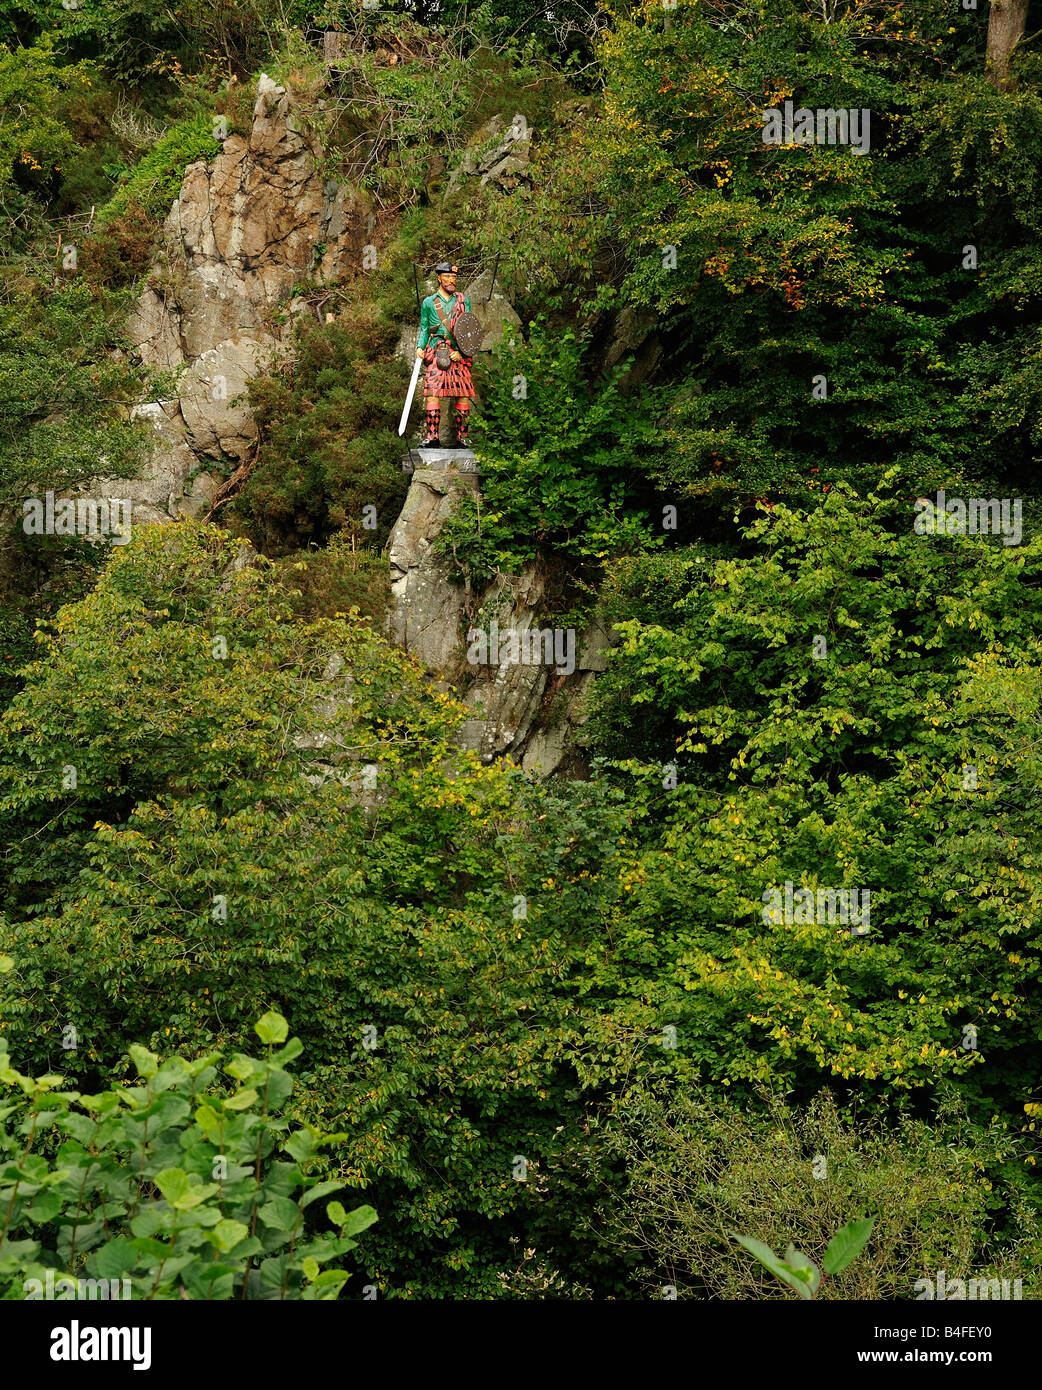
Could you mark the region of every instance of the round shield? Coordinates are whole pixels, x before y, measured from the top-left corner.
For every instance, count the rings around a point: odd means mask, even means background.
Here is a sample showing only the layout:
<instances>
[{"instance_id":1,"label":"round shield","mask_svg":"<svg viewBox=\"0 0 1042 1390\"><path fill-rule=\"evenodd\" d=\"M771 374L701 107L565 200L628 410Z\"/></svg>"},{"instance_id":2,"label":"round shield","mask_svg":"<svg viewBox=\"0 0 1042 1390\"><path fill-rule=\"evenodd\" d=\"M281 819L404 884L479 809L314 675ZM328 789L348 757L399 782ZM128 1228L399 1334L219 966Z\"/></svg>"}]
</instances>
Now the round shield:
<instances>
[{"instance_id":1,"label":"round shield","mask_svg":"<svg viewBox=\"0 0 1042 1390\"><path fill-rule=\"evenodd\" d=\"M483 341L484 331L478 318L473 312L463 312L456 321L453 329L453 333L460 351L466 356L470 357L480 350Z\"/></svg>"}]
</instances>

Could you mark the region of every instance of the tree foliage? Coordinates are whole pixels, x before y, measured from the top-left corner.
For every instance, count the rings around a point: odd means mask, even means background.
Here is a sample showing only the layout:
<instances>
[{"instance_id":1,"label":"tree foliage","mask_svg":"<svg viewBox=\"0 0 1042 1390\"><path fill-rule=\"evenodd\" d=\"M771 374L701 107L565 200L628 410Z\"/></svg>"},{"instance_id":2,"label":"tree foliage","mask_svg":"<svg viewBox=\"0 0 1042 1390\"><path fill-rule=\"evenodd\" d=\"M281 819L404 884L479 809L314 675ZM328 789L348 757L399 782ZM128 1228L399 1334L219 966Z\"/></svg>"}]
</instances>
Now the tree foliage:
<instances>
[{"instance_id":1,"label":"tree foliage","mask_svg":"<svg viewBox=\"0 0 1042 1390\"><path fill-rule=\"evenodd\" d=\"M626 619L618 658L598 696L597 737L603 750L624 754L636 725L644 759L617 758L652 829L629 870L625 959L614 957L611 971L631 980L633 1015L679 1029L678 1053L726 1088L785 1077L790 1085L856 1081L866 1095L934 1087L943 1076L956 1079L978 1117L997 1105L1010 1124L1032 1102L1037 1085L1032 1039L1038 1028L1039 815L1038 539L1010 549L998 538L915 535L911 506L890 494L859 500L838 487L807 513L778 504L746 527L749 554L708 563L694 553L630 571L634 590L653 594L660 619ZM795 888L870 890L868 932L845 920L806 920L768 895L788 882ZM643 960L653 960L659 985L652 1003L636 978ZM676 790L663 789L669 764L676 770Z\"/></svg>"},{"instance_id":2,"label":"tree foliage","mask_svg":"<svg viewBox=\"0 0 1042 1390\"><path fill-rule=\"evenodd\" d=\"M368 1249L368 1272L381 1288L401 1296L418 1286L493 1295L502 1291L508 1235L519 1231L537 1171L565 1142L558 1132L570 1073L564 1052L578 1025L566 994L553 988L609 884L614 815L606 795L554 795L456 748L455 731L466 710L428 686L414 666L350 617L299 626L262 571L228 572L237 548L213 528L153 528L115 557L92 595L62 612L0 729L7 911L2 941L16 964L6 981L3 1018L12 1054L35 1072L55 1066L70 1022L81 1040L74 1064L92 1077L116 1068L127 1035L192 1051L240 1043L258 1006L278 1009L294 1023L312 1062L302 1081L301 1114L344 1133L333 1172L394 1216ZM513 1178L516 1153L533 1166L532 1185Z\"/></svg>"},{"instance_id":3,"label":"tree foliage","mask_svg":"<svg viewBox=\"0 0 1042 1390\"><path fill-rule=\"evenodd\" d=\"M734 1230L819 1296L903 1297L934 1268L1036 1272L1040 845L1038 491L1042 69L1029 37L989 73L981 17L942 1L807 4L802 0L614 0L593 16L580 5L308 6L21 1L0 20L0 199L5 277L0 303L0 501L10 526L3 557L0 747L0 1028L11 1101L1 1138L10 1223L0 1259L7 1294L47 1267L93 1278L129 1270L159 1296L345 1296L355 1273L389 1297L630 1298L674 1285L693 1298L778 1294L733 1244ZM146 528L113 552L45 537L30 552L17 524L23 499L136 472L147 444L130 407L171 393L134 364L120 326L186 164L213 152L215 113L239 133L260 68L291 84L329 176L363 186L378 265L293 286L293 364L250 384L261 439L247 483L221 514L264 552L196 523ZM474 590L535 564L618 640L604 673L581 673L590 781L544 783L462 751L468 709L377 635L387 595L383 547L406 493L395 426L407 372L395 348L414 312L412 272L444 258L498 268L526 328L479 371L482 491L447 524L438 545ZM1023 503L1023 535L918 535L915 499L939 490ZM869 113L863 146L764 142L764 113L786 104ZM526 157L507 183L449 180L460 160L517 113L527 120ZM290 1021L307 1059L291 1097L279 1052L262 1063L236 1056L262 1013ZM357 1254L345 1209L329 1205L335 1235L300 1210L336 1185L381 1211ZM262 1137L261 1165L211 1193L215 1135L242 1148ZM871 1240L847 1269L828 1248L838 1229L874 1217ZM814 1143L839 1163L840 1183L807 1176ZM341 27L340 58L319 57L320 30ZM100 1202L121 1204L118 1233L97 1225ZM538 720L577 692L553 683Z\"/></svg>"}]
</instances>

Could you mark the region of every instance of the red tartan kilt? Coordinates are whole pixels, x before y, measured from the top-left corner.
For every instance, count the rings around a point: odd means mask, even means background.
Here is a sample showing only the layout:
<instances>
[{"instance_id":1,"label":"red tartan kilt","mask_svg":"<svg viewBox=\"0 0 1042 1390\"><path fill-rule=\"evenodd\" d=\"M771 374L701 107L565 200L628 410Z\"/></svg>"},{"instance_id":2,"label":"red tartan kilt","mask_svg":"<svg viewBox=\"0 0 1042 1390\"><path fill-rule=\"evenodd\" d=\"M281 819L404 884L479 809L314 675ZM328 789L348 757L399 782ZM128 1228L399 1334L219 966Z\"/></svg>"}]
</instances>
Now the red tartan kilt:
<instances>
[{"instance_id":1,"label":"red tartan kilt","mask_svg":"<svg viewBox=\"0 0 1042 1390\"><path fill-rule=\"evenodd\" d=\"M472 359L462 357L460 361L451 362L449 367L443 371L437 366L435 349L427 347L424 358L426 365L423 388L424 397L453 398L473 398L475 394L471 369Z\"/></svg>"}]
</instances>

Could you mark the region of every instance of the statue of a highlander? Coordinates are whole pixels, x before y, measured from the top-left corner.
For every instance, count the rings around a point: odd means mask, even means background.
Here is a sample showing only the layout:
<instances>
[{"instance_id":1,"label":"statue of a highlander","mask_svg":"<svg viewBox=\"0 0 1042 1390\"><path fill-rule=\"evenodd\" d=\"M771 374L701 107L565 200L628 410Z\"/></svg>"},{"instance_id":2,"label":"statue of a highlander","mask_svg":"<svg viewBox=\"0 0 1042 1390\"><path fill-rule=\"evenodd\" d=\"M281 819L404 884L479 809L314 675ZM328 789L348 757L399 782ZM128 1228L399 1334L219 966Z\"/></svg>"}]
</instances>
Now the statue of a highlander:
<instances>
[{"instance_id":1,"label":"statue of a highlander","mask_svg":"<svg viewBox=\"0 0 1042 1390\"><path fill-rule=\"evenodd\" d=\"M405 431L420 368L424 365L425 435L419 448L440 448L441 402L446 399L454 401L454 447L469 448L469 415L474 394L472 371L473 354L479 349L483 335L479 320L471 311L470 299L456 292L457 265L444 261L435 267L439 289L423 300L414 370L399 429L399 436Z\"/></svg>"}]
</instances>

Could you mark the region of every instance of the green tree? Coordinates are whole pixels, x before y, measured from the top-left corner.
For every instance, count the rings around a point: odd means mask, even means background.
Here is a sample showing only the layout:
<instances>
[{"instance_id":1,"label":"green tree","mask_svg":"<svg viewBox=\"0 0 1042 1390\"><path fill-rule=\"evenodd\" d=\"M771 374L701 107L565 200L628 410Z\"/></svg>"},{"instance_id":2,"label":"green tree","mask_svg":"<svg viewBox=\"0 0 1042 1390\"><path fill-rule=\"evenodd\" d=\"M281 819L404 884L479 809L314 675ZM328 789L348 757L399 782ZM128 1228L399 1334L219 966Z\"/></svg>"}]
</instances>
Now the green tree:
<instances>
[{"instance_id":1,"label":"green tree","mask_svg":"<svg viewBox=\"0 0 1042 1390\"><path fill-rule=\"evenodd\" d=\"M0 43L0 102L6 114L0 129L0 207L8 219L15 220L26 216L35 204L46 200L60 182L62 166L74 148L74 138L61 114L61 91L70 84L86 87L90 81L81 69L60 67L51 42L46 39L36 46L9 48Z\"/></svg>"},{"instance_id":2,"label":"green tree","mask_svg":"<svg viewBox=\"0 0 1042 1390\"><path fill-rule=\"evenodd\" d=\"M758 1082L816 1087L824 1081L856 1085L863 1098L933 1089L944 1076L956 1081L975 1120L996 1110L1015 1128L1038 1092L1033 1039L1039 1026L1039 841L1040 823L1038 585L1042 540L1009 547L998 537L915 534L912 505L890 494L862 500L834 488L810 511L765 507L745 531L748 553L714 562L657 558L628 568L663 617L617 623L624 640L597 697L590 742L615 756L644 829L624 876L623 949L605 960L605 978L629 997L614 1026L678 1028L677 1063L736 1091ZM869 916L861 925L830 894L838 889L870 891ZM646 758L628 759L628 730L639 727ZM795 910L795 891L812 893L813 911ZM658 985L650 992L641 978L650 965Z\"/></svg>"},{"instance_id":3,"label":"green tree","mask_svg":"<svg viewBox=\"0 0 1042 1390\"><path fill-rule=\"evenodd\" d=\"M661 434L650 417L647 401L641 411L617 389L627 367L619 366L606 381L593 380L585 360L588 342L568 326L557 332L543 320L530 324L527 343L511 337L493 355L487 374L487 396L476 425L476 446L480 451L483 477L482 490L496 535L503 540L498 562L513 569L548 547L578 559L645 544L642 515L619 516L627 497L627 483L638 459L644 461L661 447Z\"/></svg>"},{"instance_id":4,"label":"green tree","mask_svg":"<svg viewBox=\"0 0 1042 1390\"><path fill-rule=\"evenodd\" d=\"M126 344L120 320L128 306L125 296L96 301L82 278L55 287L36 276L0 308L0 506L17 508L19 522L25 497L41 498L47 489L59 494L97 475L132 477L148 452L148 429L126 418L143 385L142 374L117 353Z\"/></svg>"},{"instance_id":5,"label":"green tree","mask_svg":"<svg viewBox=\"0 0 1042 1390\"><path fill-rule=\"evenodd\" d=\"M118 1067L127 1036L193 1051L239 1044L259 1005L284 1013L308 1049L297 1112L312 1123L344 1131L333 1172L389 1215L367 1245L366 1273L388 1295L503 1296L513 1248L543 1200L541 1178L583 1121L568 1051L582 1027L568 984L572 962L612 885L611 860L618 829L610 791L545 791L508 768L484 766L455 741L465 708L430 687L413 664L351 616L299 625L264 567L235 569L238 546L214 527L149 528L115 556L91 596L61 611L0 726L6 918L0 935L15 964L4 985L3 1016L12 1055L36 1071L63 1064L92 1085ZM71 1061L61 1042L70 1023L81 1041Z\"/></svg>"},{"instance_id":6,"label":"green tree","mask_svg":"<svg viewBox=\"0 0 1042 1390\"><path fill-rule=\"evenodd\" d=\"M999 92L982 76L972 17L953 19L948 0L927 0L912 17L903 4L817 8L791 0L720 7L705 0L681 0L675 9L623 0L597 46L606 88L601 112L571 117L535 154L533 188L500 197L484 216L489 241L511 238L522 275L605 331L604 310L631 330L635 313L658 344L674 397L663 423L665 449L651 453L642 467L674 500L805 493L808 478L849 479L864 491L893 465L910 488L935 488L964 475L1014 477L1033 490L1039 442L1037 188L1042 112L1036 83L1025 80L1016 93ZM764 143L764 113L789 101L798 109L869 111L868 144Z\"/></svg>"}]
</instances>

